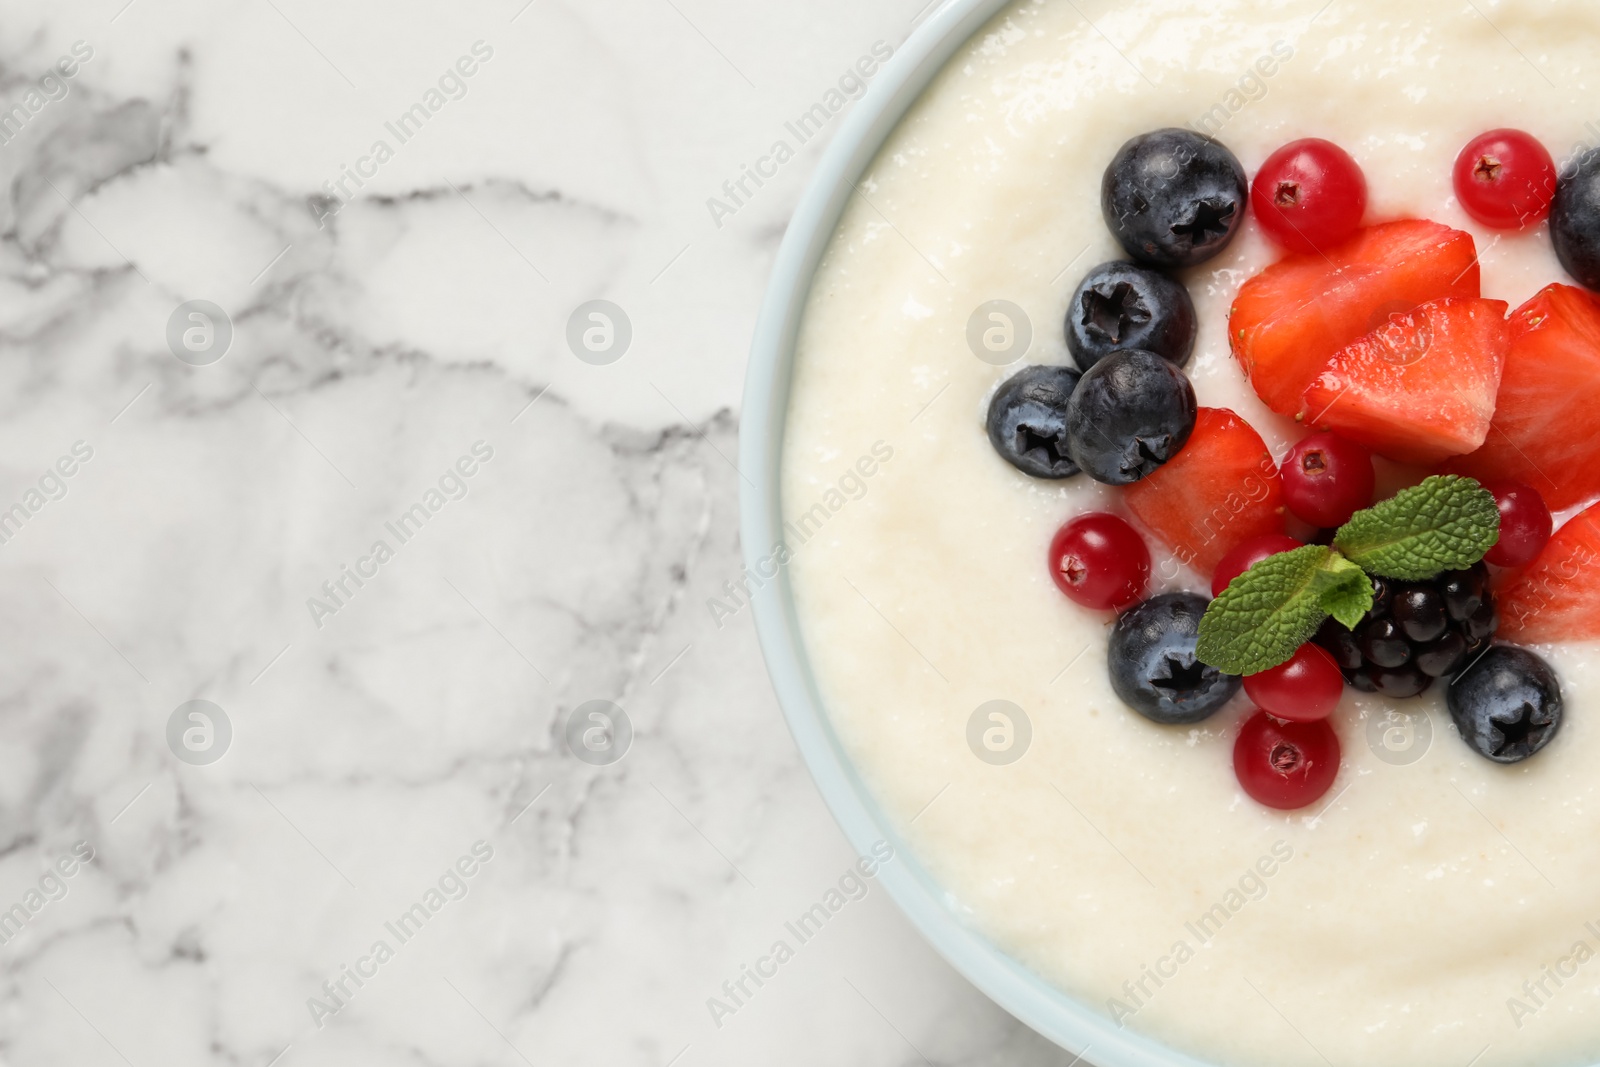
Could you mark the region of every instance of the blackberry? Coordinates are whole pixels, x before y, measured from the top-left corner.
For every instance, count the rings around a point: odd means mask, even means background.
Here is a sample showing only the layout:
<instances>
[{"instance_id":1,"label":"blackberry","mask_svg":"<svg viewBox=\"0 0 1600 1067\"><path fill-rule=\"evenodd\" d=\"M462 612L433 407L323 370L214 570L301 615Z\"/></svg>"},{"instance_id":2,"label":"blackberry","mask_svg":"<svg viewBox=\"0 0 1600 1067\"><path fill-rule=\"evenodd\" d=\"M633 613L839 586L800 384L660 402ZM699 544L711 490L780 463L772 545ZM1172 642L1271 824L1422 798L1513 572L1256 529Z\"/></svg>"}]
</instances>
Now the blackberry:
<instances>
[{"instance_id":1,"label":"blackberry","mask_svg":"<svg viewBox=\"0 0 1600 1067\"><path fill-rule=\"evenodd\" d=\"M1399 699L1416 696L1428 689L1436 678L1452 676L1472 663L1490 643L1499 625L1486 567L1481 562L1466 570L1446 572L1429 581L1409 582L1373 577L1375 596L1373 606L1353 631L1329 617L1312 640L1333 656L1351 687Z\"/></svg>"}]
</instances>

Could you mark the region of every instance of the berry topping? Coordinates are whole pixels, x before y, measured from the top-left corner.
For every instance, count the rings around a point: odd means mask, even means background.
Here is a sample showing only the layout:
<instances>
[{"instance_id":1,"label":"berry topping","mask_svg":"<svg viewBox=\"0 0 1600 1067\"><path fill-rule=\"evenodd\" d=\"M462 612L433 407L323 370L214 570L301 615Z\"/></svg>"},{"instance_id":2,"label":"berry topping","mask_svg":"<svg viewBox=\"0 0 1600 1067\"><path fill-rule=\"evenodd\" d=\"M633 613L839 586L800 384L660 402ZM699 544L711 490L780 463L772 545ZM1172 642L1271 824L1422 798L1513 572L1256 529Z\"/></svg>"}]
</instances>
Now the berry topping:
<instances>
[{"instance_id":1,"label":"berry topping","mask_svg":"<svg viewBox=\"0 0 1600 1067\"><path fill-rule=\"evenodd\" d=\"M1086 370L1114 351L1131 347L1151 351L1182 367L1190 358L1198 329L1196 312L1186 286L1165 274L1127 262L1108 262L1095 267L1080 284L1069 302L1064 328L1067 346L1079 368Z\"/></svg>"},{"instance_id":2,"label":"berry topping","mask_svg":"<svg viewBox=\"0 0 1600 1067\"><path fill-rule=\"evenodd\" d=\"M1150 554L1142 538L1124 519L1108 513L1091 513L1071 520L1056 533L1050 545L1049 560L1051 576L1060 590L1076 603L1094 610L1116 609L1134 602L1143 596L1150 572Z\"/></svg>"},{"instance_id":3,"label":"berry topping","mask_svg":"<svg viewBox=\"0 0 1600 1067\"><path fill-rule=\"evenodd\" d=\"M1502 636L1528 643L1593 640L1600 637L1600 504L1575 515L1552 536L1534 561L1503 586L1498 596L1503 621Z\"/></svg>"},{"instance_id":4,"label":"berry topping","mask_svg":"<svg viewBox=\"0 0 1600 1067\"><path fill-rule=\"evenodd\" d=\"M1393 314L1388 321L1334 355L1305 393L1303 411L1310 424L1332 429L1386 457L1423 467L1479 448L1488 434L1510 341L1505 302L1479 299L1446 299L1425 304L1405 314Z\"/></svg>"},{"instance_id":5,"label":"berry topping","mask_svg":"<svg viewBox=\"0 0 1600 1067\"><path fill-rule=\"evenodd\" d=\"M1240 679L1200 662L1195 654L1199 621L1207 605L1206 599L1194 593L1163 593L1145 601L1121 615L1113 627L1108 646L1108 670L1113 689L1122 700L1145 717L1162 724L1187 724L1202 721L1223 706L1240 688Z\"/></svg>"},{"instance_id":6,"label":"berry topping","mask_svg":"<svg viewBox=\"0 0 1600 1067\"><path fill-rule=\"evenodd\" d=\"M1170 268L1194 266L1220 253L1231 241L1246 211L1246 174L1236 157L1219 142L1185 129L1167 128L1135 137L1121 147L1106 170L1102 183L1102 212L1108 226L1132 259L1152 266Z\"/></svg>"},{"instance_id":7,"label":"berry topping","mask_svg":"<svg viewBox=\"0 0 1600 1067\"><path fill-rule=\"evenodd\" d=\"M1595 435L1600 426L1600 298L1575 287L1557 284L1548 287L1510 315L1511 338L1489 434L1481 449L1450 463L1447 468L1487 482L1516 481L1537 488L1550 509L1558 511L1600 496L1600 463L1595 462Z\"/></svg>"},{"instance_id":8,"label":"berry topping","mask_svg":"<svg viewBox=\"0 0 1600 1067\"><path fill-rule=\"evenodd\" d=\"M1447 572L1437 579L1437 585L1444 599L1448 615L1456 622L1462 622L1475 616L1491 598L1490 585L1487 571L1480 565L1466 570Z\"/></svg>"},{"instance_id":9,"label":"berry topping","mask_svg":"<svg viewBox=\"0 0 1600 1067\"><path fill-rule=\"evenodd\" d=\"M1246 793L1264 806L1282 810L1302 809L1327 793L1337 775L1340 759L1340 747L1336 733L1326 719L1309 722L1283 722L1262 710L1244 722L1234 746L1234 766L1237 778Z\"/></svg>"},{"instance_id":10,"label":"berry topping","mask_svg":"<svg viewBox=\"0 0 1600 1067\"><path fill-rule=\"evenodd\" d=\"M1387 612L1392 597L1385 580L1368 575L1388 575L1412 581L1436 578L1444 567L1477 566L1497 535L1498 516L1493 497L1473 480L1454 476L1433 476L1355 514L1337 530L1331 545L1310 544L1266 558L1233 580L1209 605L1201 622L1198 654L1203 661L1233 674L1248 675L1267 670L1290 659L1330 616L1348 628L1363 627ZM1355 652L1382 662L1386 670L1405 663L1390 642L1400 633L1398 623L1354 635ZM1493 607L1463 623L1468 638L1477 638L1494 626Z\"/></svg>"},{"instance_id":11,"label":"berry topping","mask_svg":"<svg viewBox=\"0 0 1600 1067\"><path fill-rule=\"evenodd\" d=\"M1251 185L1251 207L1270 239L1290 252L1313 253L1338 245L1351 237L1360 225L1367 203L1367 185L1361 168L1347 152L1331 142L1313 137L1288 143L1267 158Z\"/></svg>"},{"instance_id":12,"label":"berry topping","mask_svg":"<svg viewBox=\"0 0 1600 1067\"><path fill-rule=\"evenodd\" d=\"M1355 633L1358 647L1367 663L1380 668L1393 669L1407 665L1411 656L1411 648L1396 622L1389 618L1374 618L1363 624Z\"/></svg>"},{"instance_id":13,"label":"berry topping","mask_svg":"<svg viewBox=\"0 0 1600 1067\"><path fill-rule=\"evenodd\" d=\"M1550 212L1550 234L1559 260L1570 275L1588 289L1600 289L1600 148L1585 152L1574 164L1567 165L1558 179L1556 191Z\"/></svg>"},{"instance_id":14,"label":"berry topping","mask_svg":"<svg viewBox=\"0 0 1600 1067\"><path fill-rule=\"evenodd\" d=\"M1232 580L1257 563L1273 555L1301 547L1303 543L1283 533L1269 533L1240 542L1220 559L1213 572L1212 585L1212 596L1219 596Z\"/></svg>"},{"instance_id":15,"label":"berry topping","mask_svg":"<svg viewBox=\"0 0 1600 1067\"><path fill-rule=\"evenodd\" d=\"M1195 426L1197 406L1193 389L1184 372L1167 360L1147 351L1128 349L1106 357L1084 373L1065 410L1066 442L1071 461L1099 482L1123 486L1143 478L1179 453Z\"/></svg>"},{"instance_id":16,"label":"berry topping","mask_svg":"<svg viewBox=\"0 0 1600 1067\"><path fill-rule=\"evenodd\" d=\"M1457 664L1468 662L1464 655L1469 643L1460 631L1448 630L1437 640L1416 650L1413 659L1413 665L1427 677L1445 677Z\"/></svg>"},{"instance_id":17,"label":"berry topping","mask_svg":"<svg viewBox=\"0 0 1600 1067\"><path fill-rule=\"evenodd\" d=\"M1396 590L1390 602L1390 615L1405 641L1417 644L1428 644L1443 636L1450 624L1442 592L1432 587L1421 585L1405 585Z\"/></svg>"},{"instance_id":18,"label":"berry topping","mask_svg":"<svg viewBox=\"0 0 1600 1067\"><path fill-rule=\"evenodd\" d=\"M1364 447L1333 433L1320 432L1303 439L1291 449L1282 469L1284 499L1289 511L1302 520L1318 527L1336 527L1347 521L1353 513L1371 503L1375 484L1375 474L1370 455Z\"/></svg>"},{"instance_id":19,"label":"berry topping","mask_svg":"<svg viewBox=\"0 0 1600 1067\"><path fill-rule=\"evenodd\" d=\"M1284 521L1281 487L1277 468L1262 438L1249 424L1228 409L1199 408L1194 429L1183 449L1169 462L1127 488L1123 498L1128 509L1139 522L1171 549L1178 561L1208 575L1231 547L1244 540L1282 532Z\"/></svg>"},{"instance_id":20,"label":"berry topping","mask_svg":"<svg viewBox=\"0 0 1600 1067\"><path fill-rule=\"evenodd\" d=\"M1453 181L1456 194L1467 213L1483 225L1498 229L1522 229L1542 221L1549 213L1557 185L1556 167L1550 154L1532 134L1514 129L1496 129L1476 137L1461 150L1453 169Z\"/></svg>"},{"instance_id":21,"label":"berry topping","mask_svg":"<svg viewBox=\"0 0 1600 1067\"><path fill-rule=\"evenodd\" d=\"M1554 671L1542 658L1524 649L1495 644L1452 681L1447 694L1447 707L1463 739L1479 754L1498 763L1518 763L1544 748L1560 729L1564 705L1560 685Z\"/></svg>"},{"instance_id":22,"label":"berry topping","mask_svg":"<svg viewBox=\"0 0 1600 1067\"><path fill-rule=\"evenodd\" d=\"M1062 366L1030 366L1018 372L1000 386L990 403L986 420L989 439L1000 456L1023 472L1038 478L1061 479L1078 473L1079 469L1067 454L1066 409L1081 375L1075 369Z\"/></svg>"},{"instance_id":23,"label":"berry topping","mask_svg":"<svg viewBox=\"0 0 1600 1067\"><path fill-rule=\"evenodd\" d=\"M1243 687L1246 695L1262 709L1281 719L1298 722L1310 722L1325 718L1336 708L1344 688L1344 678L1334 657L1314 643L1301 646L1289 660L1268 670L1243 677Z\"/></svg>"},{"instance_id":24,"label":"berry topping","mask_svg":"<svg viewBox=\"0 0 1600 1067\"><path fill-rule=\"evenodd\" d=\"M1327 651L1343 672L1352 672L1363 665L1364 657L1351 630L1330 617L1323 621L1312 640L1317 645Z\"/></svg>"},{"instance_id":25,"label":"berry topping","mask_svg":"<svg viewBox=\"0 0 1600 1067\"><path fill-rule=\"evenodd\" d=\"M1244 283L1229 314L1230 346L1258 395L1274 412L1292 417L1301 412L1303 394L1334 354L1387 321L1390 314L1446 297L1477 298L1481 292L1475 244L1469 234L1427 220L1403 220L1362 229L1350 241L1319 253L1289 255Z\"/></svg>"},{"instance_id":26,"label":"berry topping","mask_svg":"<svg viewBox=\"0 0 1600 1067\"><path fill-rule=\"evenodd\" d=\"M1392 699L1408 699L1418 695L1429 687L1433 680L1415 664L1410 664L1394 669L1371 668L1362 678L1361 688Z\"/></svg>"},{"instance_id":27,"label":"berry topping","mask_svg":"<svg viewBox=\"0 0 1600 1067\"><path fill-rule=\"evenodd\" d=\"M1373 606L1352 630L1329 618L1312 640L1329 653L1354 688L1402 699L1421 694L1438 678L1453 674L1481 652L1499 625L1495 602L1490 594L1487 569L1480 563L1466 570L1445 572L1430 580L1405 582L1375 577Z\"/></svg>"},{"instance_id":28,"label":"berry topping","mask_svg":"<svg viewBox=\"0 0 1600 1067\"><path fill-rule=\"evenodd\" d=\"M1526 485L1515 482L1499 482L1484 487L1494 495L1500 516L1499 540L1485 555L1486 562L1501 567L1521 567L1537 558L1551 537L1553 527L1551 514L1537 491Z\"/></svg>"}]
</instances>

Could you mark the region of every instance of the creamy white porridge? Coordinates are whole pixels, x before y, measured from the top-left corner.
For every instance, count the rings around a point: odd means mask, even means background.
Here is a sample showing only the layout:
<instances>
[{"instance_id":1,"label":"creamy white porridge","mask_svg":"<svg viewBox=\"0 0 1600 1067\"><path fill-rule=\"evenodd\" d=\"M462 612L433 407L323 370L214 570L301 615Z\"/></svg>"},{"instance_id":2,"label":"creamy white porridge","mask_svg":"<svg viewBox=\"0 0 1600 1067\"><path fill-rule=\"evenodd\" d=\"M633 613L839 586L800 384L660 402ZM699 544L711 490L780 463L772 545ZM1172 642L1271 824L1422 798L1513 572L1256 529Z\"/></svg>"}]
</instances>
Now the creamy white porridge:
<instances>
[{"instance_id":1,"label":"creamy white porridge","mask_svg":"<svg viewBox=\"0 0 1600 1067\"><path fill-rule=\"evenodd\" d=\"M1076 608L1051 583L1044 564L1049 537L1071 515L1116 507L1115 491L1081 478L1058 484L1026 478L993 453L982 427L992 389L1017 368L981 363L966 343L968 317L983 302L1003 298L1027 310L1034 334L1026 362L1067 363L1060 325L1068 297L1090 265L1122 257L1099 214L1099 185L1106 162L1131 135L1192 123L1228 144L1250 172L1277 146L1306 135L1332 139L1357 157L1370 183L1369 220L1425 216L1475 234L1486 296L1519 304L1562 274L1543 229L1500 238L1471 222L1453 200L1450 164L1470 137L1499 125L1529 129L1561 159L1600 130L1600 6L1581 0L1331 0L1186 0L1018 2L956 56L888 142L847 210L813 288L801 335L784 458L785 516L796 523L831 491L855 496L794 550L790 571L809 654L834 725L882 806L970 922L1050 981L1126 1024L1199 1056L1229 1064L1561 1064L1600 1061L1600 805L1600 748L1592 646L1540 648L1560 674L1568 705L1562 733L1539 757L1509 768L1487 763L1456 737L1438 689L1405 705L1425 720L1369 745L1369 724L1387 702L1348 690L1334 718L1345 760L1328 798L1299 813L1275 813L1244 797L1231 770L1231 739L1249 704L1242 697L1197 728L1155 726L1123 706L1110 690L1104 664L1107 617ZM1249 223L1225 254L1186 275L1202 324L1189 372L1202 405L1233 408L1278 449L1300 435L1256 400L1227 350L1226 311L1241 282L1277 257ZM976 758L966 739L973 710L1000 698L1025 709L1033 735L1020 761L996 766ZM1167 587L1205 589L1152 546Z\"/></svg>"}]
</instances>

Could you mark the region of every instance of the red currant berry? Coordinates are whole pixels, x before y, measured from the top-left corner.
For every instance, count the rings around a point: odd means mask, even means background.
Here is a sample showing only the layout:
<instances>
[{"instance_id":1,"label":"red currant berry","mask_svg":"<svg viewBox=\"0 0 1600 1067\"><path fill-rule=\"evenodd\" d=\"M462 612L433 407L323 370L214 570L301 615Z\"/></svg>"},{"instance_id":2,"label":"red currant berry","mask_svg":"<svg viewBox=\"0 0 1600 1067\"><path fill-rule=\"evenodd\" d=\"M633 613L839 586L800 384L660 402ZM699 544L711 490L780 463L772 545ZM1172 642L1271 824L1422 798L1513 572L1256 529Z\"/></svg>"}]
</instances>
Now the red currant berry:
<instances>
[{"instance_id":1,"label":"red currant berry","mask_svg":"<svg viewBox=\"0 0 1600 1067\"><path fill-rule=\"evenodd\" d=\"M1375 486L1375 474L1370 453L1363 446L1330 432L1319 432L1307 437L1294 446L1281 470L1284 501L1290 512L1304 521L1321 528L1340 527L1356 511L1370 505Z\"/></svg>"},{"instance_id":2,"label":"red currant berry","mask_svg":"<svg viewBox=\"0 0 1600 1067\"><path fill-rule=\"evenodd\" d=\"M1500 529L1498 542L1483 557L1489 563L1502 567L1519 567L1531 562L1539 555L1550 538L1553 530L1552 517L1540 494L1529 486L1514 482L1500 482L1484 486L1495 498L1500 515Z\"/></svg>"},{"instance_id":3,"label":"red currant berry","mask_svg":"<svg viewBox=\"0 0 1600 1067\"><path fill-rule=\"evenodd\" d=\"M1281 719L1293 722L1312 722L1326 718L1337 706L1344 689L1343 675L1334 659L1318 645L1308 643L1300 647L1288 661L1270 669L1243 678L1243 687L1246 693L1260 708Z\"/></svg>"},{"instance_id":4,"label":"red currant berry","mask_svg":"<svg viewBox=\"0 0 1600 1067\"><path fill-rule=\"evenodd\" d=\"M1255 176L1251 190L1251 207L1270 239L1290 252L1316 252L1340 243L1352 236L1360 225L1367 205L1367 184L1359 164L1339 146L1323 139L1309 138L1291 142L1270 155Z\"/></svg>"},{"instance_id":5,"label":"red currant berry","mask_svg":"<svg viewBox=\"0 0 1600 1067\"><path fill-rule=\"evenodd\" d=\"M1139 534L1123 518L1107 513L1091 513L1071 520L1056 533L1049 548L1050 572L1057 586L1074 602L1093 610L1105 610L1123 607L1141 598L1148 582L1151 560L1148 548Z\"/></svg>"},{"instance_id":6,"label":"red currant berry","mask_svg":"<svg viewBox=\"0 0 1600 1067\"><path fill-rule=\"evenodd\" d=\"M1212 578L1212 596L1219 596L1231 581L1257 563L1271 556L1303 546L1301 542L1285 534L1266 534L1248 539L1236 546L1223 556L1217 565Z\"/></svg>"},{"instance_id":7,"label":"red currant berry","mask_svg":"<svg viewBox=\"0 0 1600 1067\"><path fill-rule=\"evenodd\" d=\"M1243 724L1234 747L1234 766L1237 778L1246 793L1262 805L1283 810L1305 807L1325 794L1337 776L1340 759L1340 746L1336 733L1326 719L1310 722L1288 722L1277 719L1265 712L1258 712Z\"/></svg>"},{"instance_id":8,"label":"red currant berry","mask_svg":"<svg viewBox=\"0 0 1600 1067\"><path fill-rule=\"evenodd\" d=\"M1551 155L1537 139L1525 132L1513 129L1497 129L1474 138L1463 148L1453 167L1454 188L1463 208L1480 224L1499 229L1521 229L1547 218L1557 187L1557 170Z\"/></svg>"}]
</instances>

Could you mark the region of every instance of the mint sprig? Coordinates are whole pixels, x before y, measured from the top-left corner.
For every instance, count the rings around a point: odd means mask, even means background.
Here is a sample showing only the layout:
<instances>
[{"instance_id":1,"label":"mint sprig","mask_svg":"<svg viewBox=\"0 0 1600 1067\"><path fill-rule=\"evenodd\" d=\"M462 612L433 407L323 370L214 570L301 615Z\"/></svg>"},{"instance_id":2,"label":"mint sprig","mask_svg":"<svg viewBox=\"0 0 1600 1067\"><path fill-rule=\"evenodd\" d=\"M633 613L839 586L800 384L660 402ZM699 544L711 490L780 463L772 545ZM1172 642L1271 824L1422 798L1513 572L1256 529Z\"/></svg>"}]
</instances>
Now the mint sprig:
<instances>
[{"instance_id":1,"label":"mint sprig","mask_svg":"<svg viewBox=\"0 0 1600 1067\"><path fill-rule=\"evenodd\" d=\"M1423 580L1445 571L1465 568L1480 560L1498 539L1499 517L1494 497L1472 479L1454 475L1434 476L1358 513L1337 532L1333 546L1353 562L1373 574L1405 580Z\"/></svg>"},{"instance_id":2,"label":"mint sprig","mask_svg":"<svg viewBox=\"0 0 1600 1067\"><path fill-rule=\"evenodd\" d=\"M1435 475L1387 500L1355 514L1335 535L1333 546L1308 545L1264 559L1236 578L1209 606L1201 620L1196 655L1203 662L1229 674L1244 675L1262 672L1289 659L1329 615L1352 629L1372 606L1375 592L1368 574L1417 581L1475 564L1498 539L1499 515L1493 496L1471 478Z\"/></svg>"},{"instance_id":3,"label":"mint sprig","mask_svg":"<svg viewBox=\"0 0 1600 1067\"><path fill-rule=\"evenodd\" d=\"M1357 618L1370 607L1375 593L1366 573L1331 548L1319 545L1308 545L1263 559L1237 578L1211 603L1201 620L1196 655L1203 662L1230 674L1251 674L1286 661L1310 637L1336 606L1345 617L1358 604Z\"/></svg>"},{"instance_id":4,"label":"mint sprig","mask_svg":"<svg viewBox=\"0 0 1600 1067\"><path fill-rule=\"evenodd\" d=\"M1330 550L1330 559L1323 572L1324 577L1318 600L1323 610L1348 628L1353 628L1372 607L1376 592L1365 571L1356 564L1337 552Z\"/></svg>"}]
</instances>

